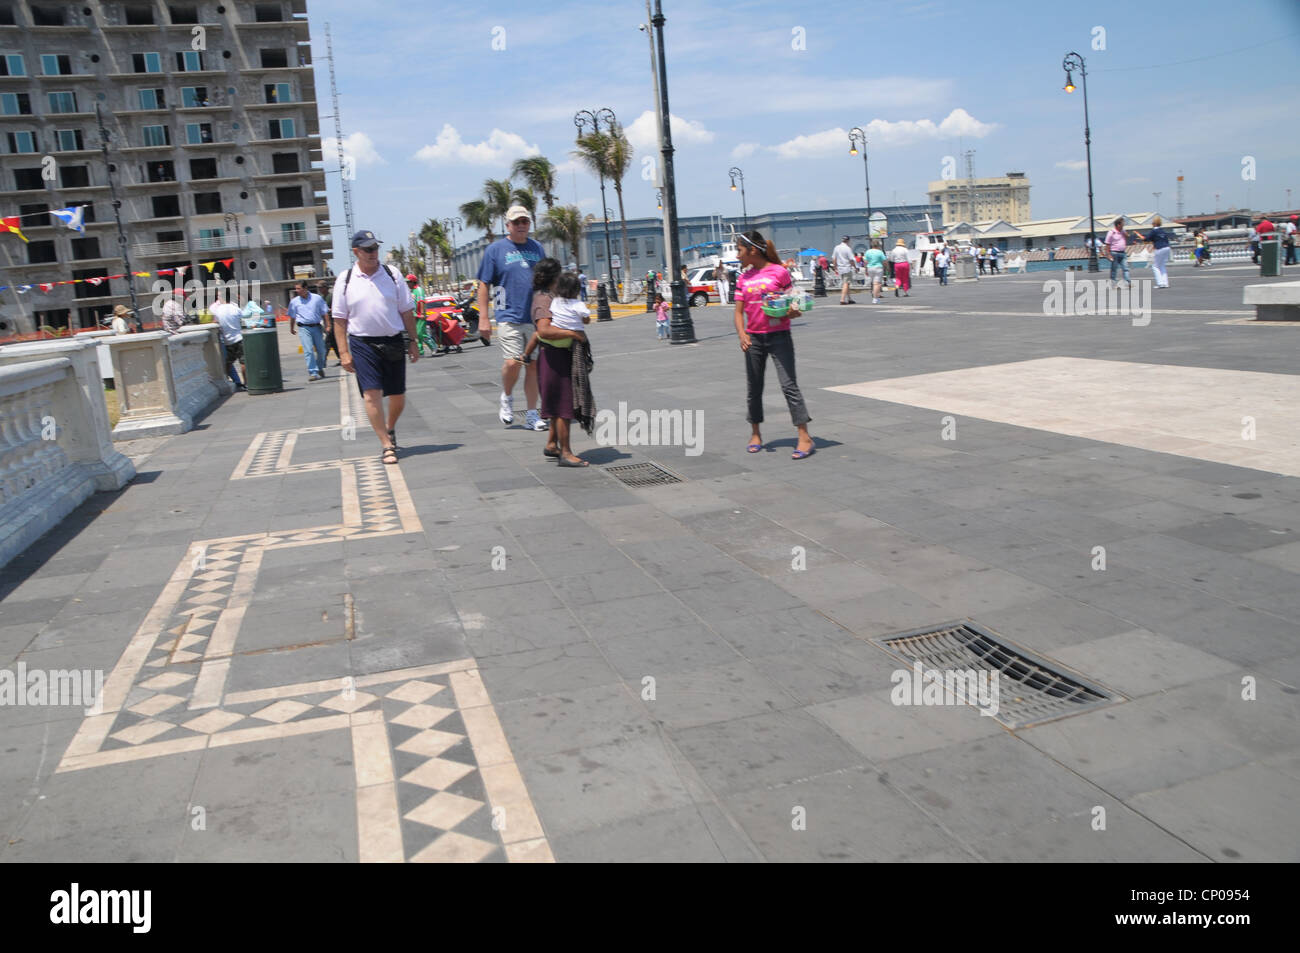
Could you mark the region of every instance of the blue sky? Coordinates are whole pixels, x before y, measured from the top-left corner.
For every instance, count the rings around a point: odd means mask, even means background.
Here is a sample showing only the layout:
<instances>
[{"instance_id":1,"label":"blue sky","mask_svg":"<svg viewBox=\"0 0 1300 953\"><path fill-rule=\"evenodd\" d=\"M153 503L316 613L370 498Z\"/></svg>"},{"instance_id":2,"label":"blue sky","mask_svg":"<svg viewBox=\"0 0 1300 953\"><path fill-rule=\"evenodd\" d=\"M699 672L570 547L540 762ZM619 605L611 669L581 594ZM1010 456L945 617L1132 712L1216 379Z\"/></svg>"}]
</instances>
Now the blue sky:
<instances>
[{"instance_id":1,"label":"blue sky","mask_svg":"<svg viewBox=\"0 0 1300 953\"><path fill-rule=\"evenodd\" d=\"M1144 4L1004 3L907 0L794 4L764 0L665 0L667 65L680 214L740 216L740 195L729 190L728 168L743 168L750 213L864 205L862 162L848 154L844 129L868 128L873 206L923 201L929 181L940 179L944 158L973 148L976 177L1026 171L1035 219L1086 213L1082 94L1064 94L1061 58L1072 49L1087 58L1097 212L1148 210L1174 211L1177 171L1184 170L1186 214L1236 206L1269 207L1300 204L1300 138L1296 49L1300 48L1299 0L1153 0ZM400 1L311 0L309 7L322 117L331 115L323 26L331 23L345 142L356 160L353 200L357 224L398 242L429 217L444 218L481 192L483 179L504 177L513 159L539 152L560 166L558 199L599 215L597 181L571 161L575 110L609 107L629 130L637 155L624 187L627 217L657 215L654 187L642 178L642 157L653 156L653 105L644 1L458 4ZM332 217L342 233L344 218L337 174L329 174ZM1290 73L1289 91L1262 79L1263 67ZM1243 179L1243 158L1253 157L1254 180ZM338 168L329 139L326 171ZM323 120L322 136L333 137L333 120Z\"/></svg>"}]
</instances>

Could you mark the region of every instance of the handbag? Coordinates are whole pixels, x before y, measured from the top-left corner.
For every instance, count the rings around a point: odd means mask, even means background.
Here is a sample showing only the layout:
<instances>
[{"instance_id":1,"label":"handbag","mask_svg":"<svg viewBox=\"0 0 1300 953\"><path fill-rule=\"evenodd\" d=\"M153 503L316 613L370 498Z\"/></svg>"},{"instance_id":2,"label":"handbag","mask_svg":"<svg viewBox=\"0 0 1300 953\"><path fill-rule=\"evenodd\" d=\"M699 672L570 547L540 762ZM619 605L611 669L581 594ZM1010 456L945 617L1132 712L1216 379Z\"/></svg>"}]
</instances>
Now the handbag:
<instances>
[{"instance_id":1,"label":"handbag","mask_svg":"<svg viewBox=\"0 0 1300 953\"><path fill-rule=\"evenodd\" d=\"M391 341L371 341L370 344L385 362L394 363L400 363L406 358L407 348L404 343L395 343Z\"/></svg>"}]
</instances>

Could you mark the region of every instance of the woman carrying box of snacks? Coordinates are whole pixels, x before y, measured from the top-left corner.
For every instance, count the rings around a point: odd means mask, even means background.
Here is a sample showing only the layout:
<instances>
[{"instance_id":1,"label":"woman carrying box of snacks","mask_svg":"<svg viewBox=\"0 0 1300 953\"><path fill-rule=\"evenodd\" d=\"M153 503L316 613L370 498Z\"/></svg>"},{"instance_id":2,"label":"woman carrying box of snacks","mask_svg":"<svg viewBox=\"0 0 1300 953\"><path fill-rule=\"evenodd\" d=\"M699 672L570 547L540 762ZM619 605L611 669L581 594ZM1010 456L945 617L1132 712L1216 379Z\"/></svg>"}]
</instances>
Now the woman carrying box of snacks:
<instances>
[{"instance_id":1,"label":"woman carrying box of snacks","mask_svg":"<svg viewBox=\"0 0 1300 953\"><path fill-rule=\"evenodd\" d=\"M736 289L735 322L740 344L746 360L748 404L748 419L752 426L752 435L747 450L755 454L764 448L759 426L763 421L762 395L767 357L771 355L798 437L792 460L803 460L815 452L814 442L807 429L810 418L796 380L794 348L790 331L790 320L808 309L810 302L793 290L789 271L781 265L775 246L755 229L738 235L737 250L743 273L739 276Z\"/></svg>"}]
</instances>

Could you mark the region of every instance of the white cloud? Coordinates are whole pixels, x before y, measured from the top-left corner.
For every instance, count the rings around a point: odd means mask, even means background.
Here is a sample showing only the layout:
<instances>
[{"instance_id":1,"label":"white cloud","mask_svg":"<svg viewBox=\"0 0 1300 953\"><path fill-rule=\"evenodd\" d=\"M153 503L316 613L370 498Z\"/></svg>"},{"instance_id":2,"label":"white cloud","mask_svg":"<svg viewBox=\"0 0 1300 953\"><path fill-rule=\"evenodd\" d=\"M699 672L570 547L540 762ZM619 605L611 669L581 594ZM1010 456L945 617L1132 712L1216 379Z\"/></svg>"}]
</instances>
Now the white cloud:
<instances>
[{"instance_id":1,"label":"white cloud","mask_svg":"<svg viewBox=\"0 0 1300 953\"><path fill-rule=\"evenodd\" d=\"M432 164L445 163L462 163L474 165L501 165L521 157L541 154L537 145L529 145L521 136L494 128L486 139L478 143L465 143L456 128L449 123L444 125L433 144L424 146L416 152L415 158Z\"/></svg>"},{"instance_id":2,"label":"white cloud","mask_svg":"<svg viewBox=\"0 0 1300 953\"><path fill-rule=\"evenodd\" d=\"M961 108L953 110L937 124L931 119L890 121L874 119L865 128L870 147L887 146L896 147L941 139L985 137L997 128L997 124L985 123L977 120ZM779 157L789 159L826 157L849 151L848 133L840 126L820 132L794 138L769 149Z\"/></svg>"},{"instance_id":3,"label":"white cloud","mask_svg":"<svg viewBox=\"0 0 1300 953\"><path fill-rule=\"evenodd\" d=\"M1055 167L1076 171L1083 170L1086 166L1086 160L1064 160L1055 163Z\"/></svg>"},{"instance_id":4,"label":"white cloud","mask_svg":"<svg viewBox=\"0 0 1300 953\"><path fill-rule=\"evenodd\" d=\"M636 149L644 151L658 148L658 129L655 111L646 110L632 123L624 129L629 141ZM670 126L674 147L695 144L705 144L713 142L715 135L700 122L688 120L674 114L670 114Z\"/></svg>"},{"instance_id":5,"label":"white cloud","mask_svg":"<svg viewBox=\"0 0 1300 953\"><path fill-rule=\"evenodd\" d=\"M737 145L731 152L731 158L734 160L740 160L748 157L754 154L759 147L759 143L749 142L744 142Z\"/></svg>"},{"instance_id":6,"label":"white cloud","mask_svg":"<svg viewBox=\"0 0 1300 953\"><path fill-rule=\"evenodd\" d=\"M373 141L363 132L357 131L344 138L343 147L345 156L351 157L357 167L387 163L376 150ZM324 157L337 157L337 138L332 136L322 139L322 150Z\"/></svg>"}]
</instances>

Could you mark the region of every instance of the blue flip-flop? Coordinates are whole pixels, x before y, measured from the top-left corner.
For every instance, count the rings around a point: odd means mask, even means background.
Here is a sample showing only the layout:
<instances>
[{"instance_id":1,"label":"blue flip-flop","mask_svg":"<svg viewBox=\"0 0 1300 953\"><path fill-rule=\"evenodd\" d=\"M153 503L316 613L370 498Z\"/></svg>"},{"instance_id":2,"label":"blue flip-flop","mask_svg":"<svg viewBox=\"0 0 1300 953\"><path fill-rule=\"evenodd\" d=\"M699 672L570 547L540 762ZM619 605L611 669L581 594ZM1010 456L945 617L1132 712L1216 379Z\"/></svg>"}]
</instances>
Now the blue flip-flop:
<instances>
[{"instance_id":1,"label":"blue flip-flop","mask_svg":"<svg viewBox=\"0 0 1300 953\"><path fill-rule=\"evenodd\" d=\"M793 460L801 460L811 456L816 452L816 448L814 447L806 451L794 450L791 458Z\"/></svg>"},{"instance_id":2,"label":"blue flip-flop","mask_svg":"<svg viewBox=\"0 0 1300 953\"><path fill-rule=\"evenodd\" d=\"M760 441L759 443L750 443L747 447L747 451L750 453L755 453L759 452L763 449L763 445Z\"/></svg>"}]
</instances>

